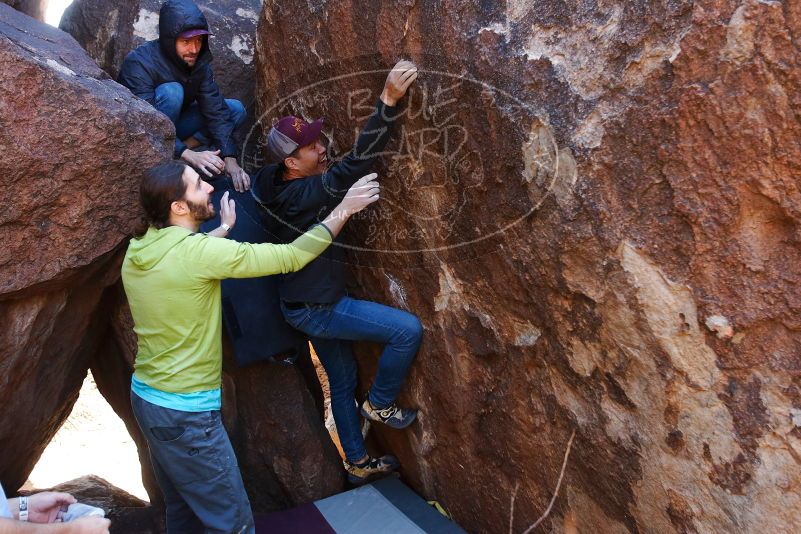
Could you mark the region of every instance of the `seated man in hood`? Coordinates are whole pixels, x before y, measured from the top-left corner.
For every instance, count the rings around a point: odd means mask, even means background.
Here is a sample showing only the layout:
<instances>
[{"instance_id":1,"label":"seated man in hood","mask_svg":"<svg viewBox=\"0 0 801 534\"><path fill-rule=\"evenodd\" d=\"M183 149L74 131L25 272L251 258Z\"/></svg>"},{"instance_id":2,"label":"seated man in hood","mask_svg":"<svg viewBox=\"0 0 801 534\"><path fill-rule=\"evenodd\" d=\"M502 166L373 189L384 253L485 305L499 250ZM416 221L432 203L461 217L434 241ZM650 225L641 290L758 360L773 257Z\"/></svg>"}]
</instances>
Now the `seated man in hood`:
<instances>
[{"instance_id":1,"label":"seated man in hood","mask_svg":"<svg viewBox=\"0 0 801 534\"><path fill-rule=\"evenodd\" d=\"M161 6L159 24L159 38L141 45L127 55L121 68L118 81L164 114L174 123L176 130L175 157L183 160L208 177L224 172L231 176L236 191L245 191L250 187L249 177L236 161L237 147L233 138L234 131L246 118L245 108L238 100L224 99L214 78L211 65L212 57L208 40L210 34L205 16L191 0L168 0ZM203 144L208 150L193 151Z\"/></svg>"}]
</instances>

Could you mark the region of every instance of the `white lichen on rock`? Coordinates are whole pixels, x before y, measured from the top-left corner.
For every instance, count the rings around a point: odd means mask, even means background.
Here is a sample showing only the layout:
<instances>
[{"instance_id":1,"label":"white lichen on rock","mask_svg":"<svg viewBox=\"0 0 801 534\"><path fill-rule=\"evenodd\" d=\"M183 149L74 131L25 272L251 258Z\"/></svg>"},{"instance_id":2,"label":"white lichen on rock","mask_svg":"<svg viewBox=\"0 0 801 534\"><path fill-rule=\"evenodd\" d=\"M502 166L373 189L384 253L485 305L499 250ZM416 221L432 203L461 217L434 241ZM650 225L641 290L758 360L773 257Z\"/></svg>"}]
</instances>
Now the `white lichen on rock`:
<instances>
[{"instance_id":1,"label":"white lichen on rock","mask_svg":"<svg viewBox=\"0 0 801 534\"><path fill-rule=\"evenodd\" d=\"M252 20L254 22L258 22L258 14L254 11L250 9L238 8L237 7L236 14L240 17Z\"/></svg>"},{"instance_id":2,"label":"white lichen on rock","mask_svg":"<svg viewBox=\"0 0 801 534\"><path fill-rule=\"evenodd\" d=\"M727 339L733 337L734 331L726 317L719 315L714 315L709 317L705 320L705 324L709 330L714 331L719 339Z\"/></svg>"},{"instance_id":3,"label":"white lichen on rock","mask_svg":"<svg viewBox=\"0 0 801 534\"><path fill-rule=\"evenodd\" d=\"M133 26L134 35L146 40L147 41L158 39L159 35L158 31L159 17L158 13L144 9L140 9L138 16Z\"/></svg>"},{"instance_id":4,"label":"white lichen on rock","mask_svg":"<svg viewBox=\"0 0 801 534\"><path fill-rule=\"evenodd\" d=\"M403 309L408 310L407 295L405 290L399 282L393 277L387 273L384 274L388 281L388 287L390 294L392 297L395 305Z\"/></svg>"},{"instance_id":5,"label":"white lichen on rock","mask_svg":"<svg viewBox=\"0 0 801 534\"><path fill-rule=\"evenodd\" d=\"M253 60L254 56L249 37L240 35L235 35L228 47L239 58L246 64L251 64Z\"/></svg>"},{"instance_id":6,"label":"white lichen on rock","mask_svg":"<svg viewBox=\"0 0 801 534\"><path fill-rule=\"evenodd\" d=\"M47 59L46 64L53 69L63 74L75 77L76 73L64 65L52 59Z\"/></svg>"}]
</instances>

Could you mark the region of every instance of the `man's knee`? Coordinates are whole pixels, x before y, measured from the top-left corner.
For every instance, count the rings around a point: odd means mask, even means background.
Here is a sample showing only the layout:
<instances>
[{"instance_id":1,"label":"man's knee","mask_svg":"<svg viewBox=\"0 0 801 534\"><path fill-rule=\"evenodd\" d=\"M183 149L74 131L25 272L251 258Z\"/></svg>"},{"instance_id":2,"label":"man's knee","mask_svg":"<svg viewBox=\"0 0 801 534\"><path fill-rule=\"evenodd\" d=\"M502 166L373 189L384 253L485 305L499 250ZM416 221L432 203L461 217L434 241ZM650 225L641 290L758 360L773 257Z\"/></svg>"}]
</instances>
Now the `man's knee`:
<instances>
[{"instance_id":1,"label":"man's knee","mask_svg":"<svg viewBox=\"0 0 801 534\"><path fill-rule=\"evenodd\" d=\"M176 82L170 82L156 86L155 93L155 107L170 118L174 123L178 120L183 103L184 97L184 90L180 83Z\"/></svg>"},{"instance_id":2,"label":"man's knee","mask_svg":"<svg viewBox=\"0 0 801 534\"><path fill-rule=\"evenodd\" d=\"M235 125L235 129L242 125L247 117L247 113L243 104L239 100L233 99L225 99L225 102L229 109L230 116Z\"/></svg>"},{"instance_id":3,"label":"man's knee","mask_svg":"<svg viewBox=\"0 0 801 534\"><path fill-rule=\"evenodd\" d=\"M418 317L412 314L407 314L399 326L399 331L400 342L406 345L417 347L421 342L423 334L423 327L421 322Z\"/></svg>"}]
</instances>

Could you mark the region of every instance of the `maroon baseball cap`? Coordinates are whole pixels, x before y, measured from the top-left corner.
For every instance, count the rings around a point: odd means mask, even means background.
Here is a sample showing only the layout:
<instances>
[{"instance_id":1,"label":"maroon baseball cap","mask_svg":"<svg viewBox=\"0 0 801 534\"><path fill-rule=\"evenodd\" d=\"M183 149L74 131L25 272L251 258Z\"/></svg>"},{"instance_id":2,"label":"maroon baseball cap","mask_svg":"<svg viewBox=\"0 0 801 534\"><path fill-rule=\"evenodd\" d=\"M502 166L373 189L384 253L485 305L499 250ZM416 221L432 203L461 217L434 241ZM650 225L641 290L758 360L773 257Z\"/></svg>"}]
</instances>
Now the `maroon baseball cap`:
<instances>
[{"instance_id":1,"label":"maroon baseball cap","mask_svg":"<svg viewBox=\"0 0 801 534\"><path fill-rule=\"evenodd\" d=\"M201 28L194 29L190 29L181 33L176 37L183 39L188 39L196 36L203 35L211 35L211 32L205 29Z\"/></svg>"},{"instance_id":2,"label":"maroon baseball cap","mask_svg":"<svg viewBox=\"0 0 801 534\"><path fill-rule=\"evenodd\" d=\"M270 130L267 137L267 144L268 148L273 154L276 160L280 161L287 157L298 148L310 144L319 138L324 123L323 119L319 119L312 122L307 122L298 117L292 116L288 116L280 119Z\"/></svg>"}]
</instances>

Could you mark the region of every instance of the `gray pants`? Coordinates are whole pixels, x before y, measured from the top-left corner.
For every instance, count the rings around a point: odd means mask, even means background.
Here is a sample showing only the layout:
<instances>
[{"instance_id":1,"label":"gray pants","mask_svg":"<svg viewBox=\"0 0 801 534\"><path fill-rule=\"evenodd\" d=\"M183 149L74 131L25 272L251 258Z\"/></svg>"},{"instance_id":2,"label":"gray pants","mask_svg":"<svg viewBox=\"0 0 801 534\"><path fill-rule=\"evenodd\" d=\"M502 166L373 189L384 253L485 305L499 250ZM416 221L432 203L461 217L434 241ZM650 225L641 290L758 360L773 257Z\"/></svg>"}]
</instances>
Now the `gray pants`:
<instances>
[{"instance_id":1,"label":"gray pants","mask_svg":"<svg viewBox=\"0 0 801 534\"><path fill-rule=\"evenodd\" d=\"M189 412L168 409L149 403L132 392L131 401L134 414L140 427L148 442L150 454L155 473L166 502L167 530L169 534L222 533L255 533L254 524L249 502L230 440L222 424L219 411Z\"/></svg>"}]
</instances>

